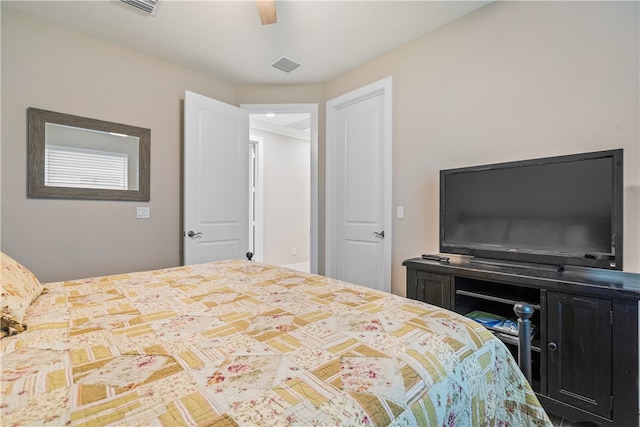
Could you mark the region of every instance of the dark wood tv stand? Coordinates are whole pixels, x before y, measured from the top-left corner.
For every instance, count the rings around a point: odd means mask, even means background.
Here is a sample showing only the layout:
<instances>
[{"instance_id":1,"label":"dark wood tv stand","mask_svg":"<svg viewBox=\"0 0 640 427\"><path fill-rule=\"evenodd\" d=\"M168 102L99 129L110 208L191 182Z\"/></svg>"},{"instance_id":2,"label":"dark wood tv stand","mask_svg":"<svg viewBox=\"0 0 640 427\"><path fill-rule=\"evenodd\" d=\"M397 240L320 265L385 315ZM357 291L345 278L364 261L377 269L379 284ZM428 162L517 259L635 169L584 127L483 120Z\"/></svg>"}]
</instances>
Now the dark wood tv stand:
<instances>
[{"instance_id":1,"label":"dark wood tv stand","mask_svg":"<svg viewBox=\"0 0 640 427\"><path fill-rule=\"evenodd\" d=\"M638 306L640 298L640 274L580 267L567 267L561 271L525 268L470 262L469 257L452 257L447 263L416 258L402 262L407 269L407 297L439 306L463 314L478 310L514 318L513 307L516 302L526 302L535 309L530 322L535 326L531 346L532 386L544 408L550 413L575 422L588 422L602 426L639 426L638 341ZM517 339L507 335L496 334L517 356Z\"/></svg>"}]
</instances>

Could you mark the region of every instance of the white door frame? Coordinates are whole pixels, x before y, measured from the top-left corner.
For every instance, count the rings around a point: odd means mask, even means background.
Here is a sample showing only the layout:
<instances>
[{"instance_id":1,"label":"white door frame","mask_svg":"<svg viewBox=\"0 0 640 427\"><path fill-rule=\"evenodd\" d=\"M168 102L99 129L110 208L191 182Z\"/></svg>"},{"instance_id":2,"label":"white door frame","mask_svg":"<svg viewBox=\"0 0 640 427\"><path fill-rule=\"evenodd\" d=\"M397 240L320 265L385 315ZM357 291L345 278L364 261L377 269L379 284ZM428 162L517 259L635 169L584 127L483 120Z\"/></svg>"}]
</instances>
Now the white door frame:
<instances>
[{"instance_id":1,"label":"white door frame","mask_svg":"<svg viewBox=\"0 0 640 427\"><path fill-rule=\"evenodd\" d=\"M392 239L392 76L383 79L335 98L327 102L326 117L327 126L326 139L326 197L325 276L336 277L337 230L336 217L337 202L336 197L336 160L337 156L336 137L336 117L338 110L349 105L374 96L383 94L384 110L383 114L384 126L384 172L383 176L384 184L384 212L383 216L385 237L384 238L384 283L391 287Z\"/></svg>"},{"instance_id":2,"label":"white door frame","mask_svg":"<svg viewBox=\"0 0 640 427\"><path fill-rule=\"evenodd\" d=\"M263 176L264 168L264 159L263 155L264 149L264 138L256 136L250 136L250 143L254 145L256 151L250 150L255 157L251 159L250 174L250 188L249 192L250 198L249 205L255 216L255 221L250 212L249 225L249 241L250 249L254 254L253 260L259 262L263 262L264 246L263 232L264 228L264 182Z\"/></svg>"},{"instance_id":3,"label":"white door frame","mask_svg":"<svg viewBox=\"0 0 640 427\"><path fill-rule=\"evenodd\" d=\"M251 114L280 113L309 113L311 128L310 136L310 200L310 273L318 273L318 249L319 245L318 236L318 104L241 104L240 108L247 110Z\"/></svg>"}]
</instances>

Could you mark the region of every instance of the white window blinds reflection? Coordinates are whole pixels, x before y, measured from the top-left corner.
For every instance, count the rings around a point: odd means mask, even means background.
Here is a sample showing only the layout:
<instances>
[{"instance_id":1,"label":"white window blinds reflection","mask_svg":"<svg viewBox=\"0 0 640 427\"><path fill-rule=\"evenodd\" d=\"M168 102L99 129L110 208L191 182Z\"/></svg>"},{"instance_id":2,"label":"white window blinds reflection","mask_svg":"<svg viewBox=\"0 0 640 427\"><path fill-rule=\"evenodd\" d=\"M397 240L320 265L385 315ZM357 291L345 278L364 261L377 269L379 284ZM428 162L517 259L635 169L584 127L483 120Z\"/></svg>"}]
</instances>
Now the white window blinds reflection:
<instances>
[{"instance_id":1,"label":"white window blinds reflection","mask_svg":"<svg viewBox=\"0 0 640 427\"><path fill-rule=\"evenodd\" d=\"M128 154L122 153L110 152L52 145L46 144L45 149L45 186L103 189L128 190Z\"/></svg>"}]
</instances>

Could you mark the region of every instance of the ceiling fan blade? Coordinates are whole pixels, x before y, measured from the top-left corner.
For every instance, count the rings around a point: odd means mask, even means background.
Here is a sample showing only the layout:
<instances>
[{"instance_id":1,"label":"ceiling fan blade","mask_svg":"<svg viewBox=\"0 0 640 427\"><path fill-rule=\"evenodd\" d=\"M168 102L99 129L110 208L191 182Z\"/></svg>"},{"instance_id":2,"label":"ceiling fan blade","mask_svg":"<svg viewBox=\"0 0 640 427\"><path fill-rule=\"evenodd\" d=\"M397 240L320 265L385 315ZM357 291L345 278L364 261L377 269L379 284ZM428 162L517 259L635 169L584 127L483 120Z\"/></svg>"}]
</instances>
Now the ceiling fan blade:
<instances>
[{"instance_id":1,"label":"ceiling fan blade","mask_svg":"<svg viewBox=\"0 0 640 427\"><path fill-rule=\"evenodd\" d=\"M275 4L275 0L256 0L257 7L260 18L262 25L267 25L272 24L277 22L276 9Z\"/></svg>"}]
</instances>

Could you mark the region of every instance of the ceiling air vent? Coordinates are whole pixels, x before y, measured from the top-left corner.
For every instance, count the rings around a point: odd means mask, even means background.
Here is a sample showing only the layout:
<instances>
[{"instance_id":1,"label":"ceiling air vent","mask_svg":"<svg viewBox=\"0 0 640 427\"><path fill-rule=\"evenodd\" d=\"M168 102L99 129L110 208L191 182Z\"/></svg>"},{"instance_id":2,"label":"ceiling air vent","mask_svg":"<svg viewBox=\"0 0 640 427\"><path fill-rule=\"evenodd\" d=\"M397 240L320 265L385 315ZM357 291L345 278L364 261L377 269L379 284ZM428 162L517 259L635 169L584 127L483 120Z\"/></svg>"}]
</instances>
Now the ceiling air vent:
<instances>
[{"instance_id":1,"label":"ceiling air vent","mask_svg":"<svg viewBox=\"0 0 640 427\"><path fill-rule=\"evenodd\" d=\"M158 2L158 0L121 0L122 2L134 7L148 14L153 15L155 14Z\"/></svg>"},{"instance_id":2,"label":"ceiling air vent","mask_svg":"<svg viewBox=\"0 0 640 427\"><path fill-rule=\"evenodd\" d=\"M287 73L289 73L301 66L301 64L289 58L282 56L270 65Z\"/></svg>"}]
</instances>

